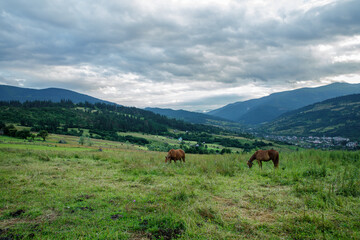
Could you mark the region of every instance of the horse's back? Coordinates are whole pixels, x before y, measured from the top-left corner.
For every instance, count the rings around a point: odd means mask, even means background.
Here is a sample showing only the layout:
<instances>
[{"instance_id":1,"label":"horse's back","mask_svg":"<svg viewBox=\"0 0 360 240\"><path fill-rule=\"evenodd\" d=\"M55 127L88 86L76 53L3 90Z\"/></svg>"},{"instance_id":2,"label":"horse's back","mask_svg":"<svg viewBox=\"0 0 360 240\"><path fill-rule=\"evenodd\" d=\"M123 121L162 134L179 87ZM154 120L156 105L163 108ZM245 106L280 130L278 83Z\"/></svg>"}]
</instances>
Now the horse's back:
<instances>
[{"instance_id":1,"label":"horse's back","mask_svg":"<svg viewBox=\"0 0 360 240\"><path fill-rule=\"evenodd\" d=\"M268 153L271 159L278 160L279 159L279 155L278 151L271 149L272 150L268 150Z\"/></svg>"},{"instance_id":2,"label":"horse's back","mask_svg":"<svg viewBox=\"0 0 360 240\"><path fill-rule=\"evenodd\" d=\"M258 150L256 153L256 159L264 161L269 161L270 159L270 158L269 154L267 150Z\"/></svg>"},{"instance_id":3,"label":"horse's back","mask_svg":"<svg viewBox=\"0 0 360 240\"><path fill-rule=\"evenodd\" d=\"M179 149L175 150L177 151L177 155L179 158L180 159L185 157L185 152L181 149Z\"/></svg>"},{"instance_id":4,"label":"horse's back","mask_svg":"<svg viewBox=\"0 0 360 240\"><path fill-rule=\"evenodd\" d=\"M172 149L168 152L168 156L172 159L177 160L181 159L185 157L185 152L181 149L174 150L176 149Z\"/></svg>"}]
</instances>

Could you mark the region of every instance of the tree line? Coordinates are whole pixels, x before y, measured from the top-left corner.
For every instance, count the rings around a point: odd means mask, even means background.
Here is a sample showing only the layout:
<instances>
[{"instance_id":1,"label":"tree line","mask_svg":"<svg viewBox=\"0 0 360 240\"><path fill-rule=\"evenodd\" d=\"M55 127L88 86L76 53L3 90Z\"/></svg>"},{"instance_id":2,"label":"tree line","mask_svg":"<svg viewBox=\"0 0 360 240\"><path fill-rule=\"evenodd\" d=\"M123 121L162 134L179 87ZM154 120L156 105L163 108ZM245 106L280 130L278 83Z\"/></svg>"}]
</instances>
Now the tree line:
<instances>
[{"instance_id":1,"label":"tree line","mask_svg":"<svg viewBox=\"0 0 360 240\"><path fill-rule=\"evenodd\" d=\"M118 132L137 132L172 137L177 139L181 137L185 141L194 141L199 144L192 146L182 145L186 152L203 154L212 153L217 150L210 150L205 147L206 144L218 144L227 148L218 153L228 153L231 147L244 149L244 151L271 145L262 141L256 141L251 143L225 137L218 136L225 133L219 128L206 125L188 123L181 120L170 119L164 116L148 111L132 107L126 107L114 104L98 103L74 103L69 100L64 100L56 103L49 101L38 101L26 102L12 101L8 102L0 101L0 121L5 135L26 139L27 138L34 138L30 131L39 133L44 140L48 136L44 133L50 133L80 136L84 135L83 129L89 129L89 137L114 141L127 142L140 145L147 145L151 147L158 148L158 146L152 146L147 139L128 135L126 136L119 135ZM22 130L18 131L13 125L5 125L5 123L13 123L30 128L31 130Z\"/></svg>"}]
</instances>

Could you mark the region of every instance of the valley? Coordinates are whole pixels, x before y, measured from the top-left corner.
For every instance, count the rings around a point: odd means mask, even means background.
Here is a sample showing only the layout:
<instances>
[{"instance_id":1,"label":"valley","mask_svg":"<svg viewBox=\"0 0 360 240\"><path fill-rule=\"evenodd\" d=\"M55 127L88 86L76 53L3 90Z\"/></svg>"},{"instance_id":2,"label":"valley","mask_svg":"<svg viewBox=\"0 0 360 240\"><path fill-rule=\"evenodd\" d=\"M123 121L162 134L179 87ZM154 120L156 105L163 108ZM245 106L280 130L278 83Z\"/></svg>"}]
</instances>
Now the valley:
<instances>
[{"instance_id":1,"label":"valley","mask_svg":"<svg viewBox=\"0 0 360 240\"><path fill-rule=\"evenodd\" d=\"M233 129L229 128L233 123L214 119L210 120L222 124L195 124L184 120L172 119L145 110L104 103L74 103L68 99L57 102L43 101L22 102L18 101L0 101L0 237L7 239L188 239L344 239L360 237L359 225L360 167L359 151L342 150L351 140L347 138L297 137L281 137L264 133L260 135L246 133L243 128ZM245 163L257 149L276 149L280 154L279 168L275 170L271 162L264 163L261 171L256 163L250 170ZM186 163L165 163L165 156L170 148L182 148L186 153ZM321 148L315 144L322 142L334 144L331 151L316 150L304 148ZM358 106L354 104L342 104L350 115L353 111L347 106ZM322 106L314 105L316 109L325 110ZM315 112L307 108L306 112ZM286 143L291 138L291 144Z\"/></svg>"}]
</instances>

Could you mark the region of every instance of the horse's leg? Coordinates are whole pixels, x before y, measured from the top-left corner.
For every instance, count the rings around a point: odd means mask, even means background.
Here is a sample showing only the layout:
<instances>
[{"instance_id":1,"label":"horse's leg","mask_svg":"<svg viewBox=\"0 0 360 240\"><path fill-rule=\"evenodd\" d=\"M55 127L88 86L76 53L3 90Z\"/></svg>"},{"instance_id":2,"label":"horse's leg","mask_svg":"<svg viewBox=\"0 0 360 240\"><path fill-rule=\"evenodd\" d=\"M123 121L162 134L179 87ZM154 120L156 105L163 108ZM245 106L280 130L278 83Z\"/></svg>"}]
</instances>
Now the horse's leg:
<instances>
[{"instance_id":1,"label":"horse's leg","mask_svg":"<svg viewBox=\"0 0 360 240\"><path fill-rule=\"evenodd\" d=\"M274 165L274 168L277 168L278 166L276 160L272 160Z\"/></svg>"},{"instance_id":2,"label":"horse's leg","mask_svg":"<svg viewBox=\"0 0 360 240\"><path fill-rule=\"evenodd\" d=\"M259 160L257 160L259 165L260 169L262 169L262 162Z\"/></svg>"},{"instance_id":3,"label":"horse's leg","mask_svg":"<svg viewBox=\"0 0 360 240\"><path fill-rule=\"evenodd\" d=\"M274 157L276 158L274 160L273 158L274 168L278 168L279 161L278 157Z\"/></svg>"},{"instance_id":4,"label":"horse's leg","mask_svg":"<svg viewBox=\"0 0 360 240\"><path fill-rule=\"evenodd\" d=\"M185 163L185 156L182 158L184 163Z\"/></svg>"}]
</instances>

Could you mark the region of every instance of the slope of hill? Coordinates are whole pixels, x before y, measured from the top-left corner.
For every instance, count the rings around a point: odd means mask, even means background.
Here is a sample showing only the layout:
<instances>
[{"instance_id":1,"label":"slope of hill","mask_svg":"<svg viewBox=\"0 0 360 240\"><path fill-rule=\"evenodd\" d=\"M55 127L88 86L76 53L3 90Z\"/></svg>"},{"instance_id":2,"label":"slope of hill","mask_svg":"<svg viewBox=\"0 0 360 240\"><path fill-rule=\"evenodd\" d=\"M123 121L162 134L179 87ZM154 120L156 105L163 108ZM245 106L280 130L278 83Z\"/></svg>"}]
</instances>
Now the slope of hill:
<instances>
[{"instance_id":1,"label":"slope of hill","mask_svg":"<svg viewBox=\"0 0 360 240\"><path fill-rule=\"evenodd\" d=\"M318 136L340 136L355 139L360 139L360 94L354 94L345 96L329 99L322 102L313 104L284 114L274 121L265 125L261 129L270 133L279 135Z\"/></svg>"},{"instance_id":2,"label":"slope of hill","mask_svg":"<svg viewBox=\"0 0 360 240\"><path fill-rule=\"evenodd\" d=\"M242 125L238 123L222 118L201 113L194 112L183 110L177 110L157 108L148 108L150 107L144 109L164 116L165 116L169 118L174 118L178 120L182 120L188 122L196 124L202 124L219 127L225 129L239 133L244 133L244 129Z\"/></svg>"},{"instance_id":3,"label":"slope of hill","mask_svg":"<svg viewBox=\"0 0 360 240\"><path fill-rule=\"evenodd\" d=\"M87 95L64 89L56 88L51 88L36 90L38 89L23 88L5 85L0 85L0 101L18 101L22 102L29 101L46 101L59 102L62 100L70 100L75 103L83 102L96 103L110 103L110 102L95 98Z\"/></svg>"},{"instance_id":4,"label":"slope of hill","mask_svg":"<svg viewBox=\"0 0 360 240\"><path fill-rule=\"evenodd\" d=\"M205 132L219 132L220 129L205 125L186 123L182 121L167 118L163 116L144 110L132 107L126 107L113 104L95 103L97 104L83 103L74 104L70 101L62 101L58 103L43 101L26 102L22 103L21 102L0 102L0 122L11 123L15 123L24 126L32 127L36 131L43 129L55 133L62 133L66 134L71 128L84 129L89 129L98 134L108 135L109 134L113 135L117 132L125 132L129 131L153 134L169 134L168 129L176 129L184 131Z\"/></svg>"},{"instance_id":5,"label":"slope of hill","mask_svg":"<svg viewBox=\"0 0 360 240\"><path fill-rule=\"evenodd\" d=\"M168 143L176 141L187 153L198 153L202 154L220 152L219 146L240 149L247 152L260 147L273 146L272 143L268 143L261 141L246 139L244 135L231 133L225 130L212 126L188 123L180 120L171 119L152 112L132 107L127 107L111 104L95 103L97 104L83 103L74 104L70 101L62 101L58 103L54 103L49 101L38 101L21 103L17 101L5 102L0 102L0 131L6 136L22 138L26 139L31 136L30 131L37 132L44 130L51 133L97 138L114 141L127 142L143 145L149 145L148 149L155 151L167 151L175 146ZM167 144L159 143L160 135L170 140ZM147 140L143 135L154 135L153 141ZM227 152L232 151L229 149L221 149ZM19 130L15 125L19 126Z\"/></svg>"},{"instance_id":6,"label":"slope of hill","mask_svg":"<svg viewBox=\"0 0 360 240\"><path fill-rule=\"evenodd\" d=\"M209 112L210 115L220 117L245 124L252 125L260 124L272 121L277 117L286 112L294 110L311 104L335 97L353 94L360 93L360 84L336 83L316 88L303 88L290 91L275 93L262 98L249 100L248 101L232 103L223 107Z\"/></svg>"},{"instance_id":7,"label":"slope of hill","mask_svg":"<svg viewBox=\"0 0 360 240\"><path fill-rule=\"evenodd\" d=\"M229 122L230 121L219 117L209 115L201 113L187 111L185 110L176 110L170 109L154 108L148 107L144 109L161 115L162 115L166 116L170 118L173 118L186 121L189 122L194 123L205 124L210 122L208 121L225 121Z\"/></svg>"}]
</instances>

